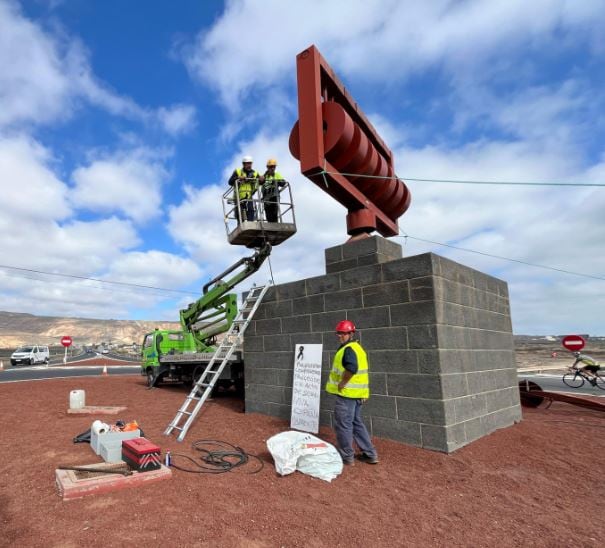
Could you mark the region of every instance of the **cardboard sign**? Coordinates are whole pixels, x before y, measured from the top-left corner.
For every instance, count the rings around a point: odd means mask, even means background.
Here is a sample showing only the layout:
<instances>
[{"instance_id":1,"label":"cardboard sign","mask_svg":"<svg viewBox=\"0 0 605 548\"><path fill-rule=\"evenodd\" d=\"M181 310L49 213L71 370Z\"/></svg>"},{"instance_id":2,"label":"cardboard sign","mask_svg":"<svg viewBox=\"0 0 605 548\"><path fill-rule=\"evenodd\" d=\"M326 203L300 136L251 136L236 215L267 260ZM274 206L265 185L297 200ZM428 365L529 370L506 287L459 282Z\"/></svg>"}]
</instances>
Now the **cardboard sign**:
<instances>
[{"instance_id":1,"label":"cardboard sign","mask_svg":"<svg viewBox=\"0 0 605 548\"><path fill-rule=\"evenodd\" d=\"M292 428L308 432L317 433L319 429L319 416L321 385L322 344L295 344L294 374L293 379L291 424Z\"/></svg>"}]
</instances>

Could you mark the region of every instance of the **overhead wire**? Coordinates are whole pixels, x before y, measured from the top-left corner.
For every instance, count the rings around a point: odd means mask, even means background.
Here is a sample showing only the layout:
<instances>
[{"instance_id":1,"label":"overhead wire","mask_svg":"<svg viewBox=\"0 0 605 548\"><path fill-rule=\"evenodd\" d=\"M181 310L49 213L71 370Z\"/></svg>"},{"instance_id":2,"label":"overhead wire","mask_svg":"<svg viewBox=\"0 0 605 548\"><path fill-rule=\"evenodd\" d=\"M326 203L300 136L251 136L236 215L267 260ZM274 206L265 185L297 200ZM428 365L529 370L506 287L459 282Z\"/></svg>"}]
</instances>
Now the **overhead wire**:
<instances>
[{"instance_id":1,"label":"overhead wire","mask_svg":"<svg viewBox=\"0 0 605 548\"><path fill-rule=\"evenodd\" d=\"M104 280L90 277L61 273L44 271L0 264L0 269L4 269L22 272L39 274L51 276L64 277L86 281L90 281L107 284L112 284L140 289L144 289L167 292L177 293L191 295L198 295L195 292L151 286L126 282L122 282L110 280Z\"/></svg>"},{"instance_id":2,"label":"overhead wire","mask_svg":"<svg viewBox=\"0 0 605 548\"><path fill-rule=\"evenodd\" d=\"M513 262L524 265L558 272L603 281L605 281L605 277L592 275L540 264L530 262L497 255L444 243L412 236L408 234L400 227L399 228L404 232L404 236L396 236L396 238L407 238L422 242L445 247L457 250L476 254L492 258Z\"/></svg>"},{"instance_id":3,"label":"overhead wire","mask_svg":"<svg viewBox=\"0 0 605 548\"><path fill-rule=\"evenodd\" d=\"M327 171L325 168L319 174L324 176L324 182L327 187L327 182L325 178L325 174L348 176L359 178L379 179L388 180L400 179L404 181L442 183L483 185L503 185L526 186L549 186L572 187L605 187L605 183L564 182L550 182L528 181L498 181L472 180L452 179L430 178L416 178L396 175L388 176L371 175L354 173L336 172Z\"/></svg>"}]
</instances>

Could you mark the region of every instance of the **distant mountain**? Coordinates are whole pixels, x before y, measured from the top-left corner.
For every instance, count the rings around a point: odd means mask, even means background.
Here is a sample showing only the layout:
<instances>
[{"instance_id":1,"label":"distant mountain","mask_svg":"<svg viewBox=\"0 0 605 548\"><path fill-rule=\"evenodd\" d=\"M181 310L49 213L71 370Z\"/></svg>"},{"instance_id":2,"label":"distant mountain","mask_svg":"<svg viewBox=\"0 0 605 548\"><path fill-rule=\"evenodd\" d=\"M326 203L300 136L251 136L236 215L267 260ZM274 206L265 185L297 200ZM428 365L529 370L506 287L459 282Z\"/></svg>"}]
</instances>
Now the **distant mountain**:
<instances>
[{"instance_id":1,"label":"distant mountain","mask_svg":"<svg viewBox=\"0 0 605 548\"><path fill-rule=\"evenodd\" d=\"M71 336L76 346L101 343L122 344L141 343L144 334L153 330L157 327L161 329L178 329L180 324L176 322L164 322L125 320L106 320L75 318L37 316L29 314L6 312L0 311L0 348L14 348L27 343L51 345L60 345L60 339L64 336Z\"/></svg>"}]
</instances>

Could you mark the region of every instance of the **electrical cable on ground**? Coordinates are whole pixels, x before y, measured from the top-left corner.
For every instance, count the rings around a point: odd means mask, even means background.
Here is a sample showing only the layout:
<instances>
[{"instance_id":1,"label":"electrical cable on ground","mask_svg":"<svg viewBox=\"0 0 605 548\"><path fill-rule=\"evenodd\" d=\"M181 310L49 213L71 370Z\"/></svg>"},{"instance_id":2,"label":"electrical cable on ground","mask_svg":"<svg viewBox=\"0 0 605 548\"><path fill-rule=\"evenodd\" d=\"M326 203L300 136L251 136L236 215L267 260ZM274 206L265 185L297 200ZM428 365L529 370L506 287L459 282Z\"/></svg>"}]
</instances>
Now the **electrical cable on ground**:
<instances>
[{"instance_id":1,"label":"electrical cable on ground","mask_svg":"<svg viewBox=\"0 0 605 548\"><path fill-rule=\"evenodd\" d=\"M202 453L199 457L201 464L194 458L188 455L177 453L172 453L172 462L171 467L184 472L193 473L199 473L218 474L232 471L249 463L251 458L256 459L260 464L259 468L247 474L255 474L261 471L264 467L264 463L261 458L256 455L248 453L241 448L220 440L201 439L192 442L192 450ZM185 468L174 463L176 457L183 458L192 462L198 469ZM219 447L219 449L210 449Z\"/></svg>"}]
</instances>

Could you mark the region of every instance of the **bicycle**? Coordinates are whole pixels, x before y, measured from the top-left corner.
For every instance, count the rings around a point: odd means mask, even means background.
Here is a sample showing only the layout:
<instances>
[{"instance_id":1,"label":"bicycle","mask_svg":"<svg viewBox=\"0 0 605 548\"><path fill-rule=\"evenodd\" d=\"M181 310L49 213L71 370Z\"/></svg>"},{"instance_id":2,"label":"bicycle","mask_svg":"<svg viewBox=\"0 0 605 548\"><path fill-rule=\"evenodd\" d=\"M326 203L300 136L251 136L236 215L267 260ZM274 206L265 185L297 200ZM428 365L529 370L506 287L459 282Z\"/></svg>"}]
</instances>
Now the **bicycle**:
<instances>
[{"instance_id":1,"label":"bicycle","mask_svg":"<svg viewBox=\"0 0 605 548\"><path fill-rule=\"evenodd\" d=\"M571 367L563 376L562 379L563 383L572 388L581 388L587 380L593 385L605 391L605 377L598 371L595 373L596 377L589 376L581 370Z\"/></svg>"}]
</instances>

